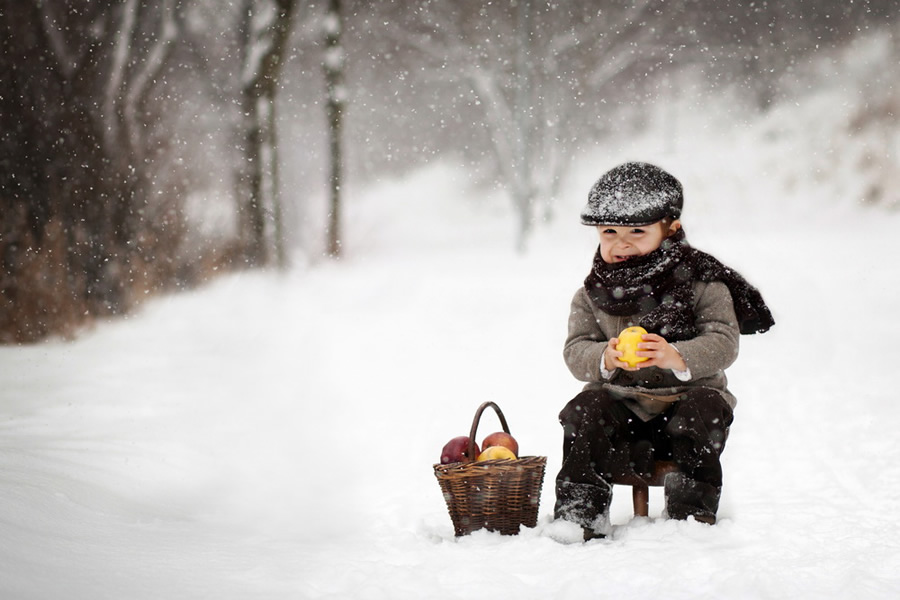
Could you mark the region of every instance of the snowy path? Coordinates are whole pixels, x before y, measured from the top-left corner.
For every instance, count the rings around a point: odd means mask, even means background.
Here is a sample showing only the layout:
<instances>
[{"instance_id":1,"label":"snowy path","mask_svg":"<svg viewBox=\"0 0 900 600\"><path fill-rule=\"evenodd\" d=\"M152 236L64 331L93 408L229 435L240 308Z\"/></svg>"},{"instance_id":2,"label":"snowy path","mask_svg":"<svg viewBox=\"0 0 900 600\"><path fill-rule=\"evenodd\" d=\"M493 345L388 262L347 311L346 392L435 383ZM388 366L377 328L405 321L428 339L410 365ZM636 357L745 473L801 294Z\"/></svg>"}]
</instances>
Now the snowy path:
<instances>
[{"instance_id":1,"label":"snowy path","mask_svg":"<svg viewBox=\"0 0 900 600\"><path fill-rule=\"evenodd\" d=\"M894 242L897 221L850 220L722 231L698 222L687 229L693 241L746 273L773 306L778 325L769 335L743 339L742 356L728 374L740 403L725 459L726 485L718 527L661 521L661 492L653 490L650 519L630 520L628 491L615 498L613 539L584 545L562 546L543 533L553 503L552 480L560 458L556 412L580 387L565 370L560 354L569 299L588 265L593 239L560 226L539 235L529 256L516 256L492 219L481 229L463 228L451 210L447 227L431 232L411 223L383 224L347 262L284 275L246 274L218 281L201 292L157 300L131 319L96 328L75 342L0 350L0 597L14 599L267 598L660 598L890 598L900 593L900 449L895 422L900 415L890 379L898 362L896 299L900 274ZM487 398L500 403L525 453L549 456L539 527L512 538L481 532L456 541L431 468L445 440L467 432L475 407Z\"/></svg>"}]
</instances>

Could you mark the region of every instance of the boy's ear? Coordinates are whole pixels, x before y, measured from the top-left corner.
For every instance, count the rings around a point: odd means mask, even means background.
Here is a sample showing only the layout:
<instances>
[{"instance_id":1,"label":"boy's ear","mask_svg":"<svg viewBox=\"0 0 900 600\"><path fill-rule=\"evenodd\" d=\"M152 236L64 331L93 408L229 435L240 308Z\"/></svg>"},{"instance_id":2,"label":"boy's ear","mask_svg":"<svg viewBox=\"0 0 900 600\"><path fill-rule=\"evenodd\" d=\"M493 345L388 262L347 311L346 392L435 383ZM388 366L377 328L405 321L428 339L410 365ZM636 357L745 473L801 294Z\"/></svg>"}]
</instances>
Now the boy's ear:
<instances>
[{"instance_id":1,"label":"boy's ear","mask_svg":"<svg viewBox=\"0 0 900 600\"><path fill-rule=\"evenodd\" d=\"M667 237L672 235L676 233L682 226L680 219L675 219L669 223L667 234Z\"/></svg>"}]
</instances>

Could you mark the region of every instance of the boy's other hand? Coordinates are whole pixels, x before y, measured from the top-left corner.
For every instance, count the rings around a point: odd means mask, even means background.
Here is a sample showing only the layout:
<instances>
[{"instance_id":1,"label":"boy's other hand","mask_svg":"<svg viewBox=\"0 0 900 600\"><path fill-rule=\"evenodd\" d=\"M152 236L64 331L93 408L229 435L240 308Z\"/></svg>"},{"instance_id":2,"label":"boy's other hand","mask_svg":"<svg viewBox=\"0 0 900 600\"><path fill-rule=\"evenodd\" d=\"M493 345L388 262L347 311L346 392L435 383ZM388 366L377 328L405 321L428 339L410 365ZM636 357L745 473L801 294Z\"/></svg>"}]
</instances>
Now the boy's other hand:
<instances>
[{"instance_id":1,"label":"boy's other hand","mask_svg":"<svg viewBox=\"0 0 900 600\"><path fill-rule=\"evenodd\" d=\"M664 369L670 369L676 371L683 371L687 370L687 366L679 352L660 335L650 333L642 336L642 342L638 344L637 356L647 357L648 360L637 364L636 369L644 368L653 366Z\"/></svg>"}]
</instances>

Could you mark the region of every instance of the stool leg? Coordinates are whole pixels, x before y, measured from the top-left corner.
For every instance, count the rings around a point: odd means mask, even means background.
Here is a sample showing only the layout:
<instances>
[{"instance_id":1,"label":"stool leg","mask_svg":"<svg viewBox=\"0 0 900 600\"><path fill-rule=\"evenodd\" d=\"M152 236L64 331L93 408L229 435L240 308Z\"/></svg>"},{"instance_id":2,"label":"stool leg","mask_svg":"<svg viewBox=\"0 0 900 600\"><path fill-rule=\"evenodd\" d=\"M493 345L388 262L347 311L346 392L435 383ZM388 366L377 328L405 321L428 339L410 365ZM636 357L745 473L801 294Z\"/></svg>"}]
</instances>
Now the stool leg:
<instances>
[{"instance_id":1,"label":"stool leg","mask_svg":"<svg viewBox=\"0 0 900 600\"><path fill-rule=\"evenodd\" d=\"M634 516L648 517L649 501L649 490L647 485L642 485L633 485L632 488Z\"/></svg>"}]
</instances>

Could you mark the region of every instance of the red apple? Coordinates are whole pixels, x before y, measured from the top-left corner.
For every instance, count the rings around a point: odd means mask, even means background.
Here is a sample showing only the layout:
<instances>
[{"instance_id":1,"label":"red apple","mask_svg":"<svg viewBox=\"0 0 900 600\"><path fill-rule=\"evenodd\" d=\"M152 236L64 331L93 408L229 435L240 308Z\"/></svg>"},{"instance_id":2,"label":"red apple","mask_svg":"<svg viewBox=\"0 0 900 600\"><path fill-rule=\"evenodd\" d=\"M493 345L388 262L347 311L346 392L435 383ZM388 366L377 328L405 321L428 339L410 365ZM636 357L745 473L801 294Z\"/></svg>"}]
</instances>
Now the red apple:
<instances>
[{"instance_id":1,"label":"red apple","mask_svg":"<svg viewBox=\"0 0 900 600\"><path fill-rule=\"evenodd\" d=\"M441 454L441 464L446 464L458 462L472 462L481 453L477 443L475 442L474 455L470 456L468 452L469 440L469 436L459 436L450 440L443 448Z\"/></svg>"},{"instance_id":2,"label":"red apple","mask_svg":"<svg viewBox=\"0 0 900 600\"><path fill-rule=\"evenodd\" d=\"M496 432L486 436L482 444L482 448L486 449L492 446L502 446L512 451L517 457L519 451L518 444L514 437L508 433L504 432Z\"/></svg>"}]
</instances>

